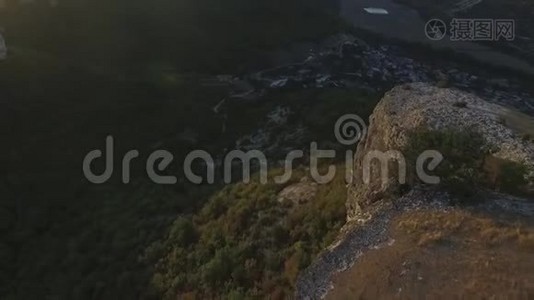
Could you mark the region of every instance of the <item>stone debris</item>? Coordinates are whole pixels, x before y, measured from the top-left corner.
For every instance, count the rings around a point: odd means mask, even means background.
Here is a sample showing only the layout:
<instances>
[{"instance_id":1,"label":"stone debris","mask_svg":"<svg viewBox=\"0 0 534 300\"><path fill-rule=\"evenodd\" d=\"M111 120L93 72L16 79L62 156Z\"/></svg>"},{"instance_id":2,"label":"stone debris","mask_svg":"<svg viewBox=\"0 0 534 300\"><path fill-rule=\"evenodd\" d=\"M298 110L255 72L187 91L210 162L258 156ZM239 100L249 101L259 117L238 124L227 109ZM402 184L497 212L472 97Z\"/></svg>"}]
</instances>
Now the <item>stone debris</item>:
<instances>
[{"instance_id":1,"label":"stone debris","mask_svg":"<svg viewBox=\"0 0 534 300\"><path fill-rule=\"evenodd\" d=\"M418 187L394 202L383 203L377 203L365 212L360 212L360 217L349 223L343 228L338 240L325 251L305 270L300 275L296 284L296 299L323 299L333 288L332 280L335 274L342 272L352 267L362 255L368 251L391 245L392 241L388 231L390 223L394 218L410 211L429 210L448 211L452 206L450 205L451 199L448 194L431 188ZM490 210L515 214L517 213L529 217L534 216L534 208L533 201L496 193L488 193L488 202L472 207L481 210ZM407 272L401 272L401 277Z\"/></svg>"},{"instance_id":2,"label":"stone debris","mask_svg":"<svg viewBox=\"0 0 534 300\"><path fill-rule=\"evenodd\" d=\"M244 75L234 79L236 83L235 90L231 97L246 99L257 99L268 90L314 88L344 87L359 88L365 90L377 92L384 92L397 85L405 83L424 82L434 84L444 80L452 87L475 94L487 101L503 105L507 105L527 113L534 114L534 97L520 88L518 84L506 78L494 78L485 73L473 74L459 69L457 65L453 63L440 62L434 65L417 61L405 55L400 47L387 45L373 46L351 35L341 34L327 39L310 52L306 59L301 63L288 64Z\"/></svg>"},{"instance_id":3,"label":"stone debris","mask_svg":"<svg viewBox=\"0 0 534 300\"><path fill-rule=\"evenodd\" d=\"M408 211L431 208L445 210L448 206L449 200L447 194L421 189L415 189L394 203L380 203L365 213L372 216L362 216L359 222L353 222L346 225L338 241L315 260L312 265L301 273L296 284L296 299L323 299L333 287L331 282L334 274L350 269L362 254L378 245L387 245L390 240L388 230L390 221L397 216Z\"/></svg>"}]
</instances>

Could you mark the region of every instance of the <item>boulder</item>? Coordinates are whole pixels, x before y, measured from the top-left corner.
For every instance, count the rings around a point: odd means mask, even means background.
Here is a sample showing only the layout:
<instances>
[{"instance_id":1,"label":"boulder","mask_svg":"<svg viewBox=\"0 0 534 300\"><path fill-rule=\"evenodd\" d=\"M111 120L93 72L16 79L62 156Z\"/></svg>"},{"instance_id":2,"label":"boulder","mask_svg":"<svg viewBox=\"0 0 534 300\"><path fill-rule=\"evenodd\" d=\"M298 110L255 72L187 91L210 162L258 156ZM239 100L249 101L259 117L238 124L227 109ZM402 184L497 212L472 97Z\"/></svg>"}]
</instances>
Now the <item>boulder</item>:
<instances>
[{"instance_id":1,"label":"boulder","mask_svg":"<svg viewBox=\"0 0 534 300\"><path fill-rule=\"evenodd\" d=\"M283 189L278 195L278 201L282 203L288 201L292 202L294 205L298 205L307 203L313 201L317 193L318 186L315 182L311 182L306 176L300 182L289 186Z\"/></svg>"}]
</instances>

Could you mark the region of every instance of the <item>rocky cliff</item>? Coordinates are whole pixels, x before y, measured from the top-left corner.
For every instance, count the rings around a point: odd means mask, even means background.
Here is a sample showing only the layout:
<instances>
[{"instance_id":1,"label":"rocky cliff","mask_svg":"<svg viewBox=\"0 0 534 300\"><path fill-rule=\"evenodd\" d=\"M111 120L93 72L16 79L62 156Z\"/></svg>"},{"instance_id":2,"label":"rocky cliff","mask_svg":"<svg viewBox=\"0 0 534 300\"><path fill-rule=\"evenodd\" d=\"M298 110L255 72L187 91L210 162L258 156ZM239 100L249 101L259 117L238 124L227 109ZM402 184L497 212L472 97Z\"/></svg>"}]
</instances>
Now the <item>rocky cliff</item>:
<instances>
[{"instance_id":1,"label":"rocky cliff","mask_svg":"<svg viewBox=\"0 0 534 300\"><path fill-rule=\"evenodd\" d=\"M381 168L380 161L376 159L370 163L370 181L365 185L362 179L365 169L363 165L366 157L371 151L378 151L382 154L392 150L399 151L399 155L406 155L403 151L407 146L409 134L417 130L433 130L437 131L450 129L460 132L472 131L480 134L485 146L491 150L490 157L503 161L511 162L524 165L531 170L534 166L534 146L529 133L532 129L532 120L527 116L498 105L487 102L475 96L453 89L440 88L424 84L407 84L395 88L388 92L376 107L370 119L370 124L367 136L358 146L355 162L353 183L349 189L349 196L347 204L349 222L354 218L366 207L396 192L399 187L399 169L395 170L394 162L390 162L388 178L385 182L381 179ZM426 149L439 151L442 149Z\"/></svg>"},{"instance_id":2,"label":"rocky cliff","mask_svg":"<svg viewBox=\"0 0 534 300\"><path fill-rule=\"evenodd\" d=\"M388 226L392 218L406 211L424 208L445 209L450 206L451 194L439 185L425 185L409 174L406 183L399 182L399 172L403 171L393 159L387 162L389 170L385 180L382 176L383 167L379 159L367 160L370 164L366 165L366 156L373 151L383 153L390 151L398 151L397 155L403 155L410 143L411 134L419 130L433 131L437 132L452 129L456 132L475 132L480 139L480 148L488 149L480 159L484 164L482 169L473 171L484 173L485 177L495 174L484 182L493 183L479 189L487 190L484 206L497 205L501 209L520 208L514 212L532 213L532 205L523 198L514 198L494 192L496 178L500 176L498 171L491 172L485 167L489 161L499 161L501 165L513 164L521 167L525 172L521 174L521 186L516 187L528 195L532 190L532 171L534 167L534 143L531 137L533 126L532 118L499 105L490 103L470 94L453 89L442 88L420 83L398 86L387 92L372 114L367 134L359 144L356 152L353 173L353 181L348 188L347 211L347 223L337 242L327 250L301 275L297 285L297 298L320 298L325 296L331 288L331 279L333 275L352 266L356 260L368 250L387 244L389 239ZM367 167L370 175L368 182L364 182L362 175ZM446 154L442 162L448 162ZM408 173L412 169L408 165ZM442 149L427 149L440 151Z\"/></svg>"}]
</instances>

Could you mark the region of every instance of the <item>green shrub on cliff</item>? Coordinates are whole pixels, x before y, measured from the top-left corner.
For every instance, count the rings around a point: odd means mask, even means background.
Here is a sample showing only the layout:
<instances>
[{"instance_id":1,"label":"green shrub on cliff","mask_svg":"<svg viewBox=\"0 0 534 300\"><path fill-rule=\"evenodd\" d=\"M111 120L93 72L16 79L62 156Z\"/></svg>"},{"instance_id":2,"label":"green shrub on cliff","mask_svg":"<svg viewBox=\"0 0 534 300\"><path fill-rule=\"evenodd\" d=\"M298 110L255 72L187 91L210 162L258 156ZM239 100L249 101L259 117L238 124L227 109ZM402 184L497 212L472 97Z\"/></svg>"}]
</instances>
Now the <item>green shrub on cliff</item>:
<instances>
[{"instance_id":1,"label":"green shrub on cliff","mask_svg":"<svg viewBox=\"0 0 534 300\"><path fill-rule=\"evenodd\" d=\"M156 266L155 272L152 278L152 286L167 299L195 297L200 298L222 298L226 299L253 298L287 299L293 295L293 289L298 273L310 264L316 255L332 242L345 220L346 191L343 167L338 167L337 175L334 181L328 184L318 186L315 198L309 202L297 204L278 201L277 195L287 185L298 182L305 173L303 169L296 170L293 179L287 184L260 184L257 179L249 184L238 183L227 186L213 196L200 212L187 218L181 217L172 226L167 237L155 243L145 252L144 259L150 264Z\"/></svg>"},{"instance_id":2,"label":"green shrub on cliff","mask_svg":"<svg viewBox=\"0 0 534 300\"><path fill-rule=\"evenodd\" d=\"M528 182L526 178L528 173L528 168L522 164L497 158L491 155L493 149L478 132L472 129L467 130L454 128L450 128L442 130L420 129L411 131L405 151L410 166L415 166L418 156L426 150L437 150L442 154L444 159L433 173L441 179L440 185L461 202L472 201L480 188L488 188L514 195L523 195ZM413 174L412 184L417 179Z\"/></svg>"},{"instance_id":3,"label":"green shrub on cliff","mask_svg":"<svg viewBox=\"0 0 534 300\"><path fill-rule=\"evenodd\" d=\"M488 151L484 145L484 140L477 132L470 130L449 129L441 130L419 129L409 133L409 141L406 147L405 152L408 158L410 166L414 166L417 159L420 154L427 150L437 150L443 155L444 159L434 172L436 176L440 177L442 185L454 195L463 200L471 198L475 193L475 187L483 182L483 175L480 171L484 162L484 158Z\"/></svg>"}]
</instances>

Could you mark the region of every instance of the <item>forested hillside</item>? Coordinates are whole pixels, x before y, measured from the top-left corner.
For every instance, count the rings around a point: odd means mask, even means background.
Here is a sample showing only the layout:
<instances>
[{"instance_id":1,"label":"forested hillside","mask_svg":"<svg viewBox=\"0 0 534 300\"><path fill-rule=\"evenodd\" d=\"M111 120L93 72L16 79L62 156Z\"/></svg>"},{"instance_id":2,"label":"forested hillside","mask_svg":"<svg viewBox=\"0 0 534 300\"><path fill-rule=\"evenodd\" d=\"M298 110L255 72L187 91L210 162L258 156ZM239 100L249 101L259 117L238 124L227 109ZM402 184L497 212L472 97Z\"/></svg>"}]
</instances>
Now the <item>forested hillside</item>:
<instances>
[{"instance_id":1,"label":"forested hillside","mask_svg":"<svg viewBox=\"0 0 534 300\"><path fill-rule=\"evenodd\" d=\"M224 88L203 86L202 79L212 73L235 73L269 64L270 52L294 42L314 40L337 30L339 26L330 1L269 1L163 0L103 1L64 0L54 7L44 0L31 2L8 1L5 9L0 11L0 26L9 48L8 58L0 63L1 134L7 146L0 150L0 289L1 299L97 299L174 298L179 295L214 297L218 295L283 297L291 294L297 272L308 264L340 227L344 219L345 186L342 179L319 189L317 200L299 208L280 204L275 196L284 185L227 185L197 186L182 182L171 187L149 183L141 162L132 164L132 183L128 185L115 184L120 175L117 171L109 184L97 186L87 183L81 171L81 162L88 151L100 148L107 134L115 136L117 158L129 149L140 149L142 159L157 146L173 152L176 162L169 172L177 172L185 154L196 147L215 152L234 145L235 138L253 132L276 105L295 105L295 110L319 116L331 105L334 117L346 111L346 104L353 100L353 92L296 93L284 92L272 96L262 104L228 103L228 129L221 133L223 118L212 109L228 93ZM334 126L328 122L308 119L306 123L322 132ZM195 132L196 145L174 139L184 132ZM368 97L358 95L357 99L366 102Z\"/></svg>"},{"instance_id":2,"label":"forested hillside","mask_svg":"<svg viewBox=\"0 0 534 300\"><path fill-rule=\"evenodd\" d=\"M12 0L0 16L0 22L10 43L50 52L78 63L110 64L125 67L137 66L152 60L173 63L180 71L231 71L250 65L261 65L261 59L265 59L268 51L295 41L310 39L333 32L339 26L335 16L335 1L315 0L270 1L264 0L255 1L235 0L224 1L210 0L159 0L107 1L63 0L56 6L50 6L48 0L36 0L29 4L18 5L18 0Z\"/></svg>"}]
</instances>

